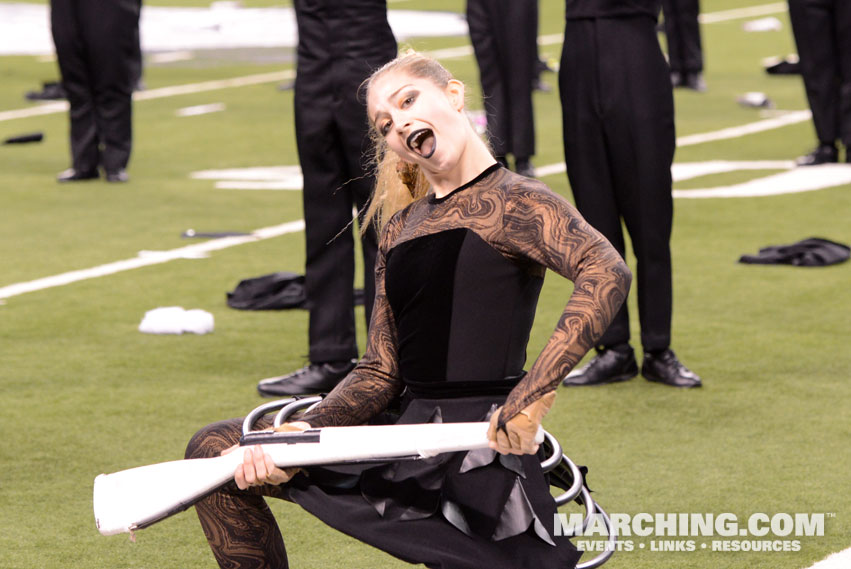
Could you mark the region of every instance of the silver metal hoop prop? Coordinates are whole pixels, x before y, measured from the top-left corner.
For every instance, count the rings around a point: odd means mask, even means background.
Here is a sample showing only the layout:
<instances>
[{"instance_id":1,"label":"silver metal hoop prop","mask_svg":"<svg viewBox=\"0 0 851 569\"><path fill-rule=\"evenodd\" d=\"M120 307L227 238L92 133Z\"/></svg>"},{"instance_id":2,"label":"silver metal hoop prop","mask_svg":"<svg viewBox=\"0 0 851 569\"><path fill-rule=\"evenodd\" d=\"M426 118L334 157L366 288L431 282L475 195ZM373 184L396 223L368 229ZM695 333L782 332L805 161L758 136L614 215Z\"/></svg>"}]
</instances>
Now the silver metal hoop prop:
<instances>
[{"instance_id":1,"label":"silver metal hoop prop","mask_svg":"<svg viewBox=\"0 0 851 569\"><path fill-rule=\"evenodd\" d=\"M259 419L274 411L278 411L272 424L276 428L283 424L291 415L300 410L312 407L322 401L322 397L318 396L313 397L295 398L290 398L272 401L259 406L252 410L244 419L242 428L243 436L253 432L253 428Z\"/></svg>"},{"instance_id":2,"label":"silver metal hoop prop","mask_svg":"<svg viewBox=\"0 0 851 569\"><path fill-rule=\"evenodd\" d=\"M563 451L562 447L555 437L544 430L545 440L544 449L550 449L550 455L540 463L544 473L550 473L557 468L562 468L572 481L571 486L564 492L554 498L557 508L575 502L586 508L580 532L575 531L568 536L584 533L596 514L602 518L608 534L606 546L603 552L591 559L577 565L575 569L594 569L604 564L614 553L617 541L617 537L608 514L594 501L585 485L581 470ZM277 411L272 425L277 428L288 420L292 415L301 410L310 409L322 401L321 395L312 397L290 398L268 402L255 408L244 419L242 428L244 436L252 433L255 425L261 418L272 412Z\"/></svg>"},{"instance_id":3,"label":"silver metal hoop prop","mask_svg":"<svg viewBox=\"0 0 851 569\"><path fill-rule=\"evenodd\" d=\"M585 532L596 514L602 518L608 534L607 544L603 552L588 561L578 564L575 569L593 569L602 565L611 557L615 550L617 538L608 515L591 497L590 492L584 485L584 478L579 468L570 458L565 455L561 446L554 436L545 431L545 448L552 448L550 456L542 461L541 467L546 474L561 466L568 471L573 484L563 493L554 498L558 508L573 502L583 505L586 511L580 530L567 535L574 536Z\"/></svg>"}]
</instances>

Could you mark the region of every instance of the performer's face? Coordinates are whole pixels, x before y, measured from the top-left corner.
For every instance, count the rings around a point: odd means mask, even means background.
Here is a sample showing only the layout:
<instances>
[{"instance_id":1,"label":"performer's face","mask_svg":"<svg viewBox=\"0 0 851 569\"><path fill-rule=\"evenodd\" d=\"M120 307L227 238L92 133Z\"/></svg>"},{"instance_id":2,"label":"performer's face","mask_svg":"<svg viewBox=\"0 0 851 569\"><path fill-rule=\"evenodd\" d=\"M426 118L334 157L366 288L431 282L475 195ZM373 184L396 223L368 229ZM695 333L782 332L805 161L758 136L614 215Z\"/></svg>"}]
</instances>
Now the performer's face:
<instances>
[{"instance_id":1,"label":"performer's face","mask_svg":"<svg viewBox=\"0 0 851 569\"><path fill-rule=\"evenodd\" d=\"M462 83L452 79L444 89L428 79L415 77L403 71L391 71L375 79L370 86L367 102L369 117L375 129L386 141L389 147L406 162L418 163L423 168L436 173L453 168L462 156L467 139L469 126L464 113L464 88Z\"/></svg>"}]
</instances>

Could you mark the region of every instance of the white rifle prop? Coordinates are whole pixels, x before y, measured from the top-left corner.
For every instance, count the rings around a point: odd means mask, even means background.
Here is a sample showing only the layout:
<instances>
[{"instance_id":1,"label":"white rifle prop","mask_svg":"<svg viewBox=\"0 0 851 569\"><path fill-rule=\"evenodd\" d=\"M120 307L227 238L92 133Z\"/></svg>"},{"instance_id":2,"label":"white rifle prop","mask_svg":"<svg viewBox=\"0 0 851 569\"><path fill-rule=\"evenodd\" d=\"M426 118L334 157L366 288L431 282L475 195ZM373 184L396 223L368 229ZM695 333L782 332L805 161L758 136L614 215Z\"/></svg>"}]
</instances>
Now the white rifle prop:
<instances>
[{"instance_id":1,"label":"white rifle prop","mask_svg":"<svg viewBox=\"0 0 851 569\"><path fill-rule=\"evenodd\" d=\"M442 453L484 448L488 446L488 422L341 427L329 427L296 432L257 431L244 434L240 442L243 446L261 444L278 467L296 467L382 460L427 458ZM96 524L101 534L112 535L144 528L184 510L233 479L235 469L243 460L244 452L237 451L219 457L180 460L139 467L110 474L101 474L95 478L93 499ZM544 433L542 428L536 438L543 443Z\"/></svg>"}]
</instances>

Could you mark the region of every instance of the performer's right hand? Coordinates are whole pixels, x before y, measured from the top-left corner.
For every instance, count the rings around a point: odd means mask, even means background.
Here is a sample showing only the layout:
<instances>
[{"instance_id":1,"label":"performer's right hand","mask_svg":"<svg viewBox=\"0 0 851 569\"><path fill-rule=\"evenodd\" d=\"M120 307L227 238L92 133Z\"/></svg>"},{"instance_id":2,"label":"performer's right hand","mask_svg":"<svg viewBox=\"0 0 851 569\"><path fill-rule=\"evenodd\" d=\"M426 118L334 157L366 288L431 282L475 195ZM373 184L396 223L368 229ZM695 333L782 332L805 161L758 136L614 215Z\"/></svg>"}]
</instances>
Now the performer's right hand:
<instances>
[{"instance_id":1,"label":"performer's right hand","mask_svg":"<svg viewBox=\"0 0 851 569\"><path fill-rule=\"evenodd\" d=\"M279 485L287 482L300 470L297 466L283 469L277 467L270 456L263 449L262 445L245 446L243 461L236 469L234 473L234 479L238 487L243 490L253 486L261 486L266 484ZM305 422L284 423L274 430L281 432L294 431L301 431L311 428L309 424ZM228 454L242 447L235 445L222 452L222 455Z\"/></svg>"}]
</instances>

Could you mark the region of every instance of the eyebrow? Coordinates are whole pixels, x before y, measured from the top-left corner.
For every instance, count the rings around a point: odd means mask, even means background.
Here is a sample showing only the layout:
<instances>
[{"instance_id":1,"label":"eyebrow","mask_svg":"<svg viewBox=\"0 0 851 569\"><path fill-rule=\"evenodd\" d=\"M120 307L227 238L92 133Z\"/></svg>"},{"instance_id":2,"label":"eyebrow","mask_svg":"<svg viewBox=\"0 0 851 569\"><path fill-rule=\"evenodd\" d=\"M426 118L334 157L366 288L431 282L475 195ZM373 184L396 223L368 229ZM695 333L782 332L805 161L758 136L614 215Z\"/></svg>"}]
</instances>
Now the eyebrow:
<instances>
[{"instance_id":1,"label":"eyebrow","mask_svg":"<svg viewBox=\"0 0 851 569\"><path fill-rule=\"evenodd\" d=\"M398 89L391 93L386 99L390 100L394 99L398 94L400 92L406 88L414 86L413 84L405 84ZM373 119L373 124L375 127L380 117L389 115L383 111L379 111Z\"/></svg>"}]
</instances>

